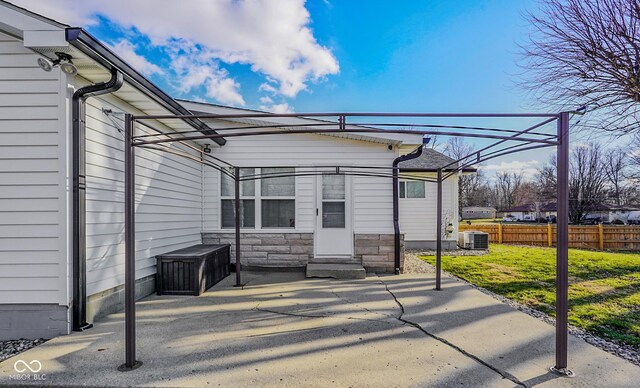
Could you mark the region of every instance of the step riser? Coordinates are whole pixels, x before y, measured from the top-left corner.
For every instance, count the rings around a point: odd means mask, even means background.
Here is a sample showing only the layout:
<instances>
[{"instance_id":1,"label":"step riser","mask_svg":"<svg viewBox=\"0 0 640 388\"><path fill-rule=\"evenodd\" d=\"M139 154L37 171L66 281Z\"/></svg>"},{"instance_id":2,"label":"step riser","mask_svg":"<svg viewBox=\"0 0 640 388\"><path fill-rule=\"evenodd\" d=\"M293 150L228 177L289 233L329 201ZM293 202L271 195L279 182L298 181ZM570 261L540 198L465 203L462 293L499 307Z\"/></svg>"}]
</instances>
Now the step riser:
<instances>
[{"instance_id":1,"label":"step riser","mask_svg":"<svg viewBox=\"0 0 640 388\"><path fill-rule=\"evenodd\" d=\"M308 260L309 264L354 264L361 265L361 260L356 258L313 258Z\"/></svg>"},{"instance_id":2,"label":"step riser","mask_svg":"<svg viewBox=\"0 0 640 388\"><path fill-rule=\"evenodd\" d=\"M330 278L341 279L362 279L366 278L366 270L361 265L355 264L308 264L306 271L306 277Z\"/></svg>"}]
</instances>

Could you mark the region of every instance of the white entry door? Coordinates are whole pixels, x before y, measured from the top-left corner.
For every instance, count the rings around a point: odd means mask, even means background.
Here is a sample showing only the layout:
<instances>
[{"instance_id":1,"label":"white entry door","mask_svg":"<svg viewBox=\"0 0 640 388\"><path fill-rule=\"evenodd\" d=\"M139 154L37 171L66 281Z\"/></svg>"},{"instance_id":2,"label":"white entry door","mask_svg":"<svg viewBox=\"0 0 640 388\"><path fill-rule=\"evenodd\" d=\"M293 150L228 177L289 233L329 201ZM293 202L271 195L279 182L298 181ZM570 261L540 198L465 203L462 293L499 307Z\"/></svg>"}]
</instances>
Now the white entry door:
<instances>
[{"instance_id":1,"label":"white entry door","mask_svg":"<svg viewBox=\"0 0 640 388\"><path fill-rule=\"evenodd\" d=\"M316 212L315 251L315 257L353 257L353 238L351 214L351 201L350 178L344 175L321 175L317 177L316 188L317 207Z\"/></svg>"}]
</instances>

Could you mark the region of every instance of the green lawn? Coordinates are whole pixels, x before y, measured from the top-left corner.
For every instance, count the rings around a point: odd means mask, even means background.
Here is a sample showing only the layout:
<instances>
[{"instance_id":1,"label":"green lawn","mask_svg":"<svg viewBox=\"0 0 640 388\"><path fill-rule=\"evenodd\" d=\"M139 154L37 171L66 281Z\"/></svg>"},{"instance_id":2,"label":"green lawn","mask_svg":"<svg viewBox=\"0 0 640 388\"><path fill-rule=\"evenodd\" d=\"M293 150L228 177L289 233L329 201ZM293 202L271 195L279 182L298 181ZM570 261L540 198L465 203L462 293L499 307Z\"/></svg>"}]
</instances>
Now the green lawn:
<instances>
[{"instance_id":1,"label":"green lawn","mask_svg":"<svg viewBox=\"0 0 640 388\"><path fill-rule=\"evenodd\" d=\"M640 351L640 254L599 252L569 249L569 277L570 282L569 295L569 323L605 338L628 344ZM492 244L489 254L482 256L443 256L442 263L443 269L472 283L554 316L555 296L555 249ZM435 256L422 256L423 260L435 265Z\"/></svg>"}]
</instances>

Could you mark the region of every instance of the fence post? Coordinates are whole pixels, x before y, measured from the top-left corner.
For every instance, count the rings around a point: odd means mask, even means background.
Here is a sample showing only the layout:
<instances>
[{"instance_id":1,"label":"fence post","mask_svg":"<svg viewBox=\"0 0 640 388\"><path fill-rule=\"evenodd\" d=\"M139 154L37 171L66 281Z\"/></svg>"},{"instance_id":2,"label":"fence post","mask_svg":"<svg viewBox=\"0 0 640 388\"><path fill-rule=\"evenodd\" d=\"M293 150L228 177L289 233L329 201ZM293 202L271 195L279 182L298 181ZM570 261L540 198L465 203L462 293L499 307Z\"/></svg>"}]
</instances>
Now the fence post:
<instances>
[{"instance_id":1,"label":"fence post","mask_svg":"<svg viewBox=\"0 0 640 388\"><path fill-rule=\"evenodd\" d=\"M599 242L599 248L600 250L604 250L604 237L603 224L599 223L601 224L598 224Z\"/></svg>"},{"instance_id":2,"label":"fence post","mask_svg":"<svg viewBox=\"0 0 640 388\"><path fill-rule=\"evenodd\" d=\"M503 243L503 236L502 223L499 223L498 226L498 243L501 244Z\"/></svg>"},{"instance_id":3,"label":"fence post","mask_svg":"<svg viewBox=\"0 0 640 388\"><path fill-rule=\"evenodd\" d=\"M547 226L548 243L548 247L552 247L553 240L552 237L552 228L551 223L548 223Z\"/></svg>"}]
</instances>

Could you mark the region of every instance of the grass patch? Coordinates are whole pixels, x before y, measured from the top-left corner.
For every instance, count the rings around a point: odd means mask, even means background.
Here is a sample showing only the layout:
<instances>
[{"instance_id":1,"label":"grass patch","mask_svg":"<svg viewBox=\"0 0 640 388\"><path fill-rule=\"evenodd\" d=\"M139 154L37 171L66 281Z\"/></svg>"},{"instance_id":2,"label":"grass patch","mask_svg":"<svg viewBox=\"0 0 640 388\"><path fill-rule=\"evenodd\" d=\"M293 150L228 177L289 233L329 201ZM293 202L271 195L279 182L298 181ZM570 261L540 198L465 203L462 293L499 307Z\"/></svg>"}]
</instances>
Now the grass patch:
<instances>
[{"instance_id":1,"label":"grass patch","mask_svg":"<svg viewBox=\"0 0 640 388\"><path fill-rule=\"evenodd\" d=\"M601 252L569 249L569 319L570 323L604 338L627 344L640 351L640 254ZM554 316L555 302L555 249L492 244L489 254L482 256L443 256L442 263L443 269L472 283ZM424 260L435 265L435 256L420 256Z\"/></svg>"}]
</instances>

